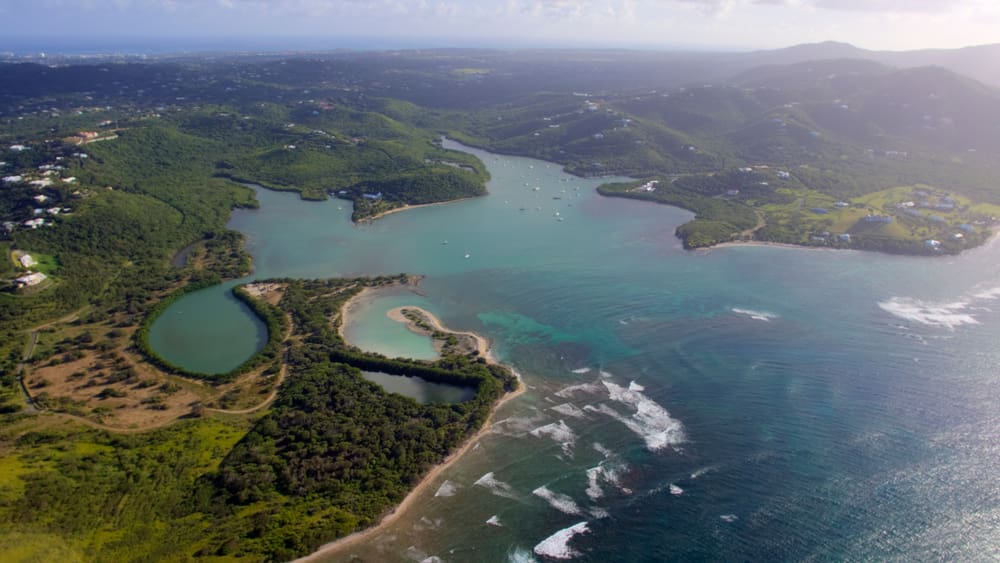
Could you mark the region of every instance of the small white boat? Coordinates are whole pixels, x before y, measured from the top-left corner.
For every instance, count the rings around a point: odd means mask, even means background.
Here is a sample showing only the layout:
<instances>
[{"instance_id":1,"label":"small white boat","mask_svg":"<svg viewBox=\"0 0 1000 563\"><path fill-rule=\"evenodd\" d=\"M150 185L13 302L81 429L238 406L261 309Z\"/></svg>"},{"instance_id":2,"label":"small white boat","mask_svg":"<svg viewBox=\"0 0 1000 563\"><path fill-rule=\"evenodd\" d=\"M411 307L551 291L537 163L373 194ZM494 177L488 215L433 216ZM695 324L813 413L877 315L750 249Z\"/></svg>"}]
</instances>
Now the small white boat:
<instances>
[{"instance_id":1,"label":"small white boat","mask_svg":"<svg viewBox=\"0 0 1000 563\"><path fill-rule=\"evenodd\" d=\"M472 256L468 253L467 252L464 256L465 259L468 259Z\"/></svg>"}]
</instances>

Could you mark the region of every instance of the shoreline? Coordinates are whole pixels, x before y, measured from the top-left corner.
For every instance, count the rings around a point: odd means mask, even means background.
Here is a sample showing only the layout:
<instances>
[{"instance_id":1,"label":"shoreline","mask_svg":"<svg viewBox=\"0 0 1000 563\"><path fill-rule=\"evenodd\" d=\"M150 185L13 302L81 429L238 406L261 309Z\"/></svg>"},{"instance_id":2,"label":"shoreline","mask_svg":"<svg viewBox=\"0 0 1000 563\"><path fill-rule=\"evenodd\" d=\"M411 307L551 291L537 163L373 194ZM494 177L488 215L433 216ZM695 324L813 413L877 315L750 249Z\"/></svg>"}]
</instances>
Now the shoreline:
<instances>
[{"instance_id":1,"label":"shoreline","mask_svg":"<svg viewBox=\"0 0 1000 563\"><path fill-rule=\"evenodd\" d=\"M456 199L445 201L422 204L403 204L402 206L380 212L372 216L366 217L354 222L357 225L374 222L376 220L384 217L390 215L404 211L421 208L446 205L472 199L483 196L469 196Z\"/></svg>"},{"instance_id":2,"label":"shoreline","mask_svg":"<svg viewBox=\"0 0 1000 563\"><path fill-rule=\"evenodd\" d=\"M401 306L387 311L386 316L396 322L404 323L411 332L430 337L435 341L435 348L439 348L437 339L433 339L432 335L417 325L403 314L403 310L412 310L423 316L433 330L452 335L466 336L474 339L478 353L487 363L499 365L498 361L492 353L492 345L491 341L476 333L469 331L458 331L450 329L444 326L436 315L418 306Z\"/></svg>"},{"instance_id":3,"label":"shoreline","mask_svg":"<svg viewBox=\"0 0 1000 563\"><path fill-rule=\"evenodd\" d=\"M953 256L957 256L990 246L1000 239L1000 225L989 226L991 234L984 242L975 246L964 248L956 254L943 253L929 254L911 254L887 252L878 250L859 248L849 248L814 246L810 245L765 241L729 241L702 248L689 249L688 252L709 252L715 249L724 248L751 247L773 247L803 250L839 252L844 251L869 252L893 256L904 256L930 258Z\"/></svg>"},{"instance_id":4,"label":"shoreline","mask_svg":"<svg viewBox=\"0 0 1000 563\"><path fill-rule=\"evenodd\" d=\"M692 252L705 251L710 251L714 249L725 248L750 247L769 247L821 251L841 251L845 250L864 251L860 249L844 248L825 247L766 241L760 241L753 240L749 241L729 241L703 248L691 249Z\"/></svg>"},{"instance_id":5,"label":"shoreline","mask_svg":"<svg viewBox=\"0 0 1000 563\"><path fill-rule=\"evenodd\" d=\"M488 434L496 412L506 404L526 391L526 387L518 375L518 388L500 397L492 407L487 418L481 427L440 463L432 467L406 495L400 503L379 518L377 522L366 528L321 546L315 551L305 556L295 559L294 563L306 563L319 561L359 544L383 531L415 506L417 499L430 489L431 485L436 483L437 479L486 435ZM467 334L475 337L478 345L489 345L489 341L477 333L453 331L442 326L436 316L419 307L398 307L386 313L397 312L399 317L409 325L410 321L401 315L401 308L418 310L430 320L435 329L455 334ZM341 311L341 322L339 330L342 336L349 309L356 309L371 299L372 288L366 288L346 302ZM492 348L488 347L483 356L487 362L500 364L492 354Z\"/></svg>"}]
</instances>

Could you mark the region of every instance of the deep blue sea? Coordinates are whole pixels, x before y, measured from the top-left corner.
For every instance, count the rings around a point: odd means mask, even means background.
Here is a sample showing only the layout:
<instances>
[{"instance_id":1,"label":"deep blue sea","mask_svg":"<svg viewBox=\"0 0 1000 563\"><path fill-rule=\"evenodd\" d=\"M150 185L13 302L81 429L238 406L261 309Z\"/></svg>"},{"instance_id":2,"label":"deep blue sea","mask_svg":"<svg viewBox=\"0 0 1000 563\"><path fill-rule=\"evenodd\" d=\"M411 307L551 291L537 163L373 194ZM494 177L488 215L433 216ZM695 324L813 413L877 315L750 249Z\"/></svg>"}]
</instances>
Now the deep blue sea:
<instances>
[{"instance_id":1,"label":"deep blue sea","mask_svg":"<svg viewBox=\"0 0 1000 563\"><path fill-rule=\"evenodd\" d=\"M856 560L999 560L1000 547L1000 244L994 243L956 257L912 258L869 253L746 246L687 253L672 232L692 215L663 205L598 197L593 188L601 182L570 177L551 164L466 149L480 157L493 174L488 197L398 213L361 227L349 223L349 203L300 201L294 194L257 191L262 209L235 212L231 227L247 234L259 278L278 276L320 277L403 272L426 275L418 295L386 294L359 311L350 332L371 340L391 307L412 303L430 309L451 328L476 331L492 339L499 357L521 373L529 391L501 408L489 433L431 486L408 512L368 542L332 556L332 560L401 561L537 561ZM237 303L223 300L223 289L210 289L178 301L153 328L167 342L183 333L206 348L233 348L229 357L199 358L181 345L174 360L196 368L221 370L246 358L261 335ZM383 344L397 350L427 349L413 333L385 328ZM197 311L232 324L220 335L192 318Z\"/></svg>"}]
</instances>

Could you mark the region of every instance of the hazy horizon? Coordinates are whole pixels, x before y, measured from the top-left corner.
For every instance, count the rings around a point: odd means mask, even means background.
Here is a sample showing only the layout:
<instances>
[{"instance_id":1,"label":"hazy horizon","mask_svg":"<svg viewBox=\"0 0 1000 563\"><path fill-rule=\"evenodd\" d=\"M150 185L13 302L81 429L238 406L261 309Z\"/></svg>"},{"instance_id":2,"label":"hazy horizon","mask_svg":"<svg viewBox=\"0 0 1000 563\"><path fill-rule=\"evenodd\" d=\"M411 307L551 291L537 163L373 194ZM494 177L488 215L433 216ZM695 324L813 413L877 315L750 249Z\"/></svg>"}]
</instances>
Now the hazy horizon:
<instances>
[{"instance_id":1,"label":"hazy horizon","mask_svg":"<svg viewBox=\"0 0 1000 563\"><path fill-rule=\"evenodd\" d=\"M0 50L20 52L46 51L66 53L117 52L154 53L215 50L304 50L434 48L621 48L651 50L756 50L827 41L845 42L869 50L907 50L931 48L954 48L1000 42L1000 6L983 0L924 1L876 0L550 0L531 2L519 0L375 0L370 2L322 0L203 0L117 0L113 2L48 0L8 0L0 9L6 27Z\"/></svg>"}]
</instances>

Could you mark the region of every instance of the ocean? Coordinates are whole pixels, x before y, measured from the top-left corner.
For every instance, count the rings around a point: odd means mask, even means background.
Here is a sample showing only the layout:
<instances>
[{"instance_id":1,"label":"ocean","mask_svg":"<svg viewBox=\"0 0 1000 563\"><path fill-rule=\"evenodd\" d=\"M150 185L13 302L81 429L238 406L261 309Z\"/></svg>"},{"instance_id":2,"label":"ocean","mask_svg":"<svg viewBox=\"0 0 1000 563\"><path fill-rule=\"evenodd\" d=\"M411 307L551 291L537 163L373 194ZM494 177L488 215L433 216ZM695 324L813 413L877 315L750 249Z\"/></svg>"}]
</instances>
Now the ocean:
<instances>
[{"instance_id":1,"label":"ocean","mask_svg":"<svg viewBox=\"0 0 1000 563\"><path fill-rule=\"evenodd\" d=\"M407 561L615 561L815 559L990 560L1000 559L1000 350L1000 244L994 243L956 257L918 258L855 252L752 246L685 252L672 232L692 214L659 204L599 197L593 189L604 180L567 176L554 164L463 148L485 161L492 175L488 197L410 210L362 226L351 225L349 202L303 202L294 194L258 190L261 209L235 211L230 226L246 234L256 269L253 277L325 277L407 272L426 276L417 293L391 292L370 301L347 329L351 340L384 353L427 354L429 343L385 320L385 310L402 305L424 306L452 329L475 331L493 340L496 354L521 374L528 391L499 410L489 433L440 476L411 509L365 543L332 555L330 560ZM179 299L152 328L153 345L167 358L193 369L224 372L246 358L262 339L261 327L220 287Z\"/></svg>"}]
</instances>

